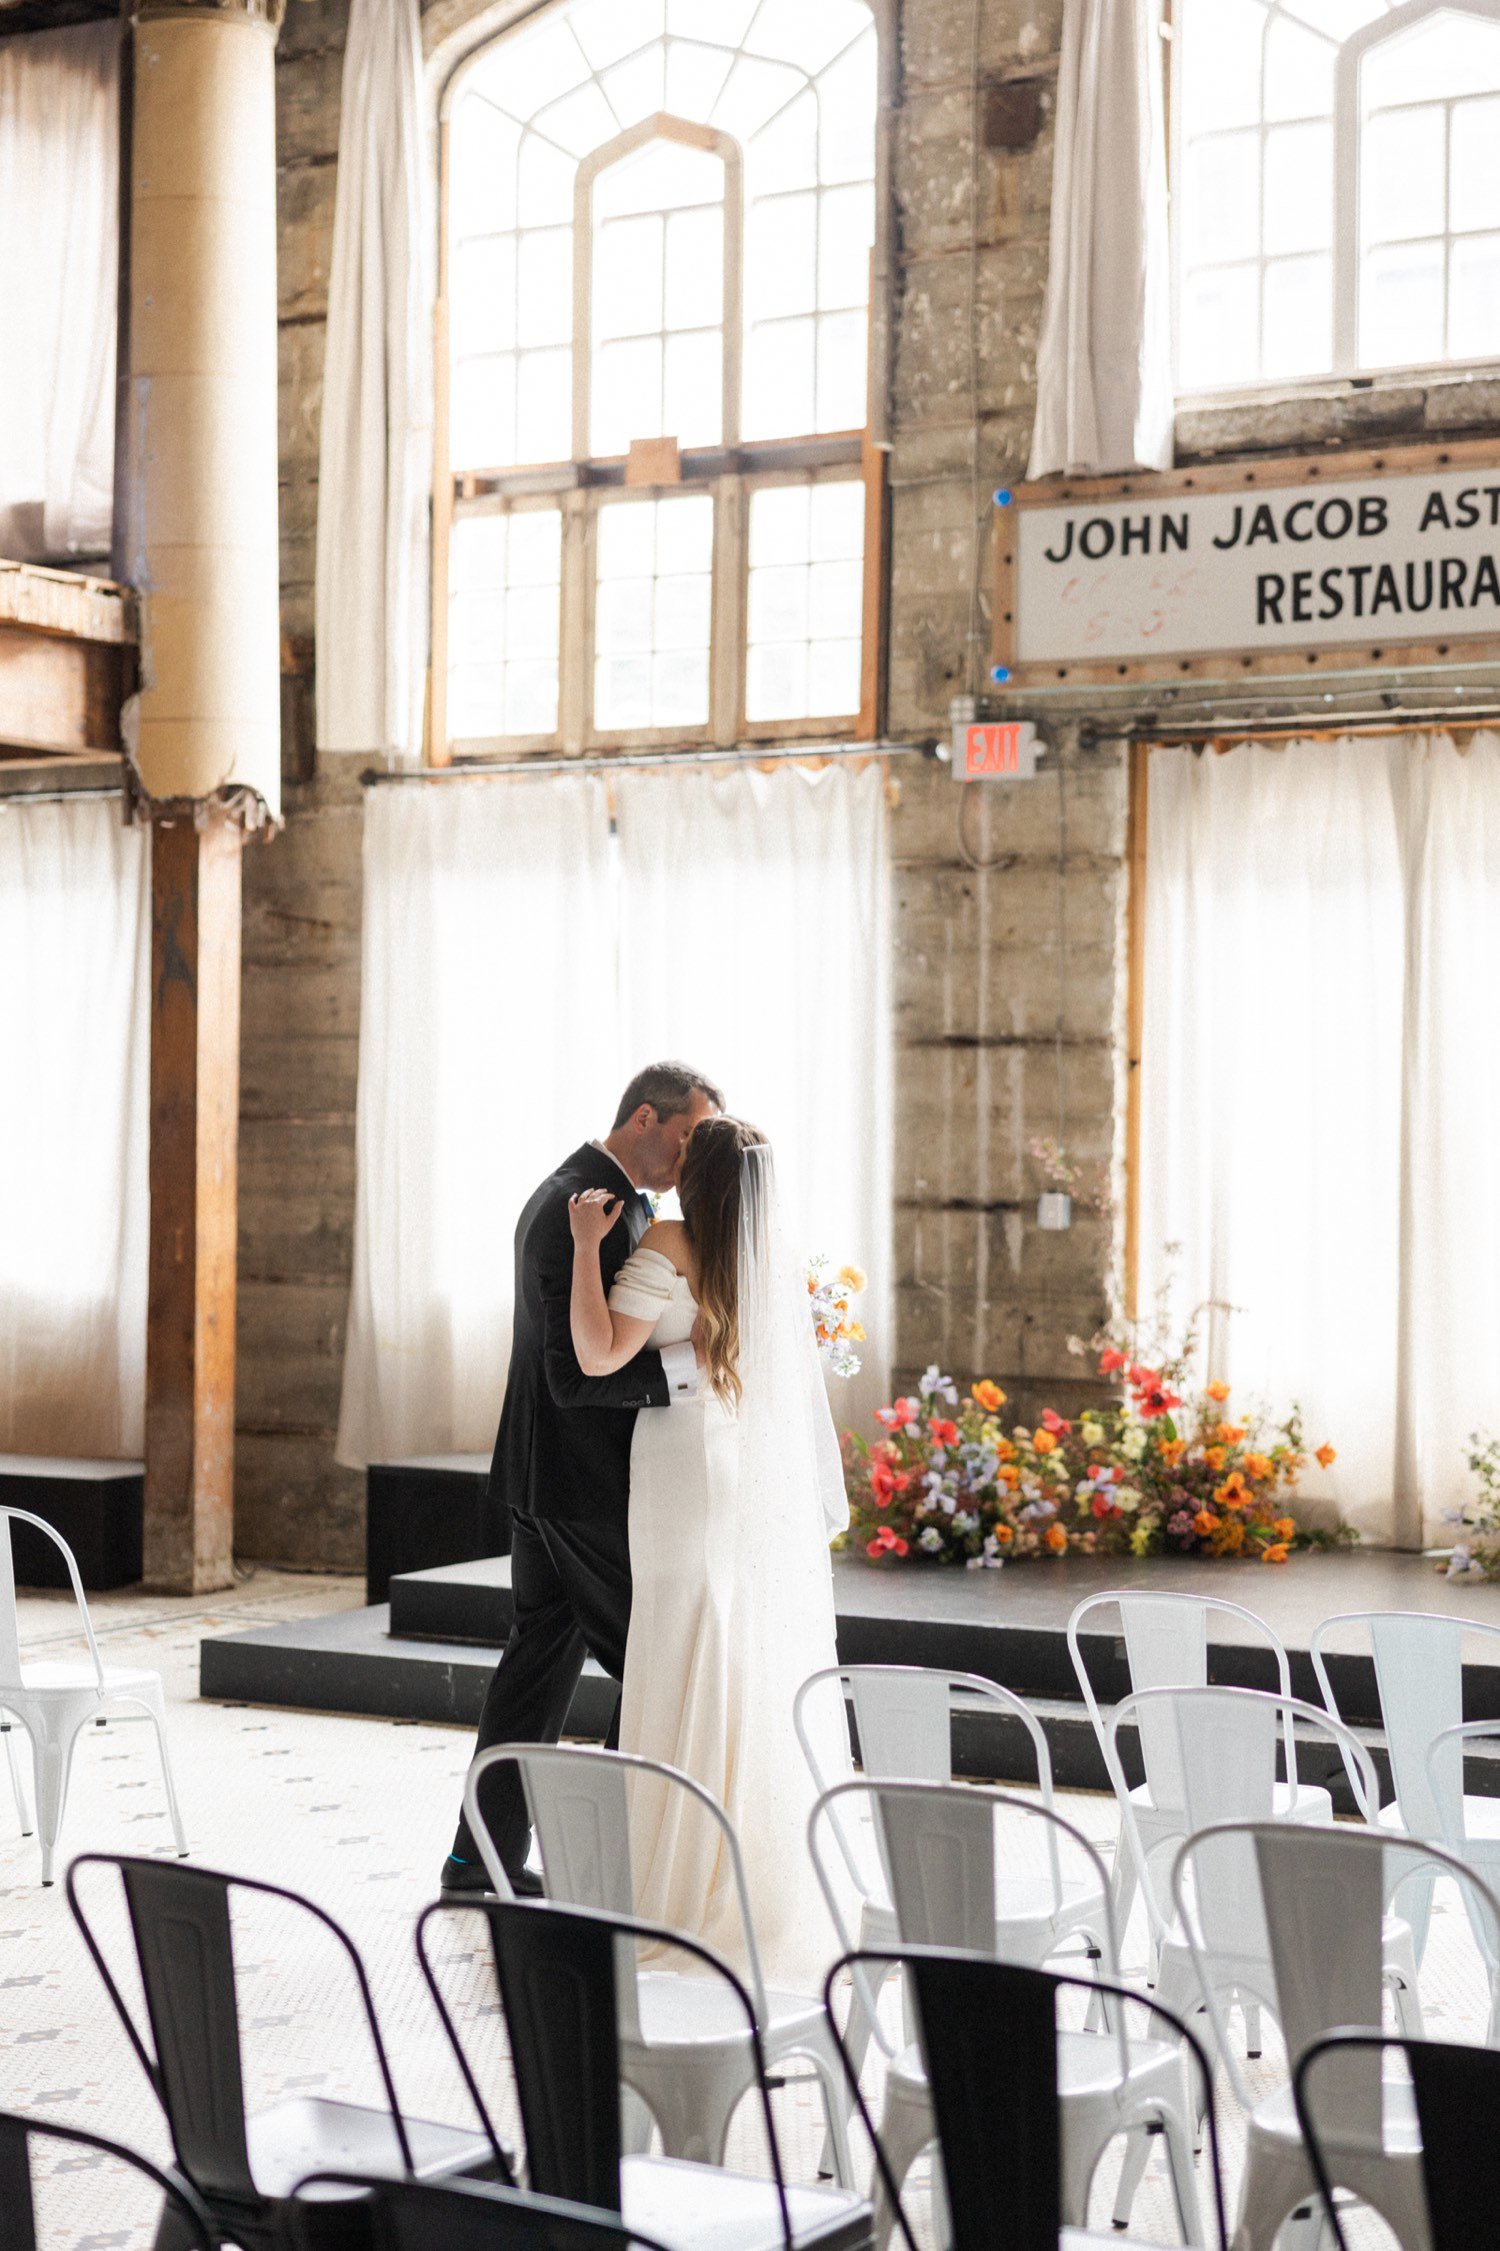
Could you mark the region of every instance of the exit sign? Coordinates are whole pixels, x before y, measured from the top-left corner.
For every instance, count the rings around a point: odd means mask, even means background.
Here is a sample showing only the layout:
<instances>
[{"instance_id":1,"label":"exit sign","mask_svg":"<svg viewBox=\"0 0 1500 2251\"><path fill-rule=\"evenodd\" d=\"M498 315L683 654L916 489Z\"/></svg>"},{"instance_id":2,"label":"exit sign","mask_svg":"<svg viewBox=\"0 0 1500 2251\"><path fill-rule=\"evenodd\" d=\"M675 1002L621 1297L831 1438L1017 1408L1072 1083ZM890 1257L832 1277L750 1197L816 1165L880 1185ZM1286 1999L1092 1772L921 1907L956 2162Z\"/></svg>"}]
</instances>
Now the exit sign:
<instances>
[{"instance_id":1,"label":"exit sign","mask_svg":"<svg viewBox=\"0 0 1500 2251\"><path fill-rule=\"evenodd\" d=\"M1031 721L970 722L961 722L954 727L952 768L957 780L1012 780L1033 777L1040 745L1035 726Z\"/></svg>"}]
</instances>

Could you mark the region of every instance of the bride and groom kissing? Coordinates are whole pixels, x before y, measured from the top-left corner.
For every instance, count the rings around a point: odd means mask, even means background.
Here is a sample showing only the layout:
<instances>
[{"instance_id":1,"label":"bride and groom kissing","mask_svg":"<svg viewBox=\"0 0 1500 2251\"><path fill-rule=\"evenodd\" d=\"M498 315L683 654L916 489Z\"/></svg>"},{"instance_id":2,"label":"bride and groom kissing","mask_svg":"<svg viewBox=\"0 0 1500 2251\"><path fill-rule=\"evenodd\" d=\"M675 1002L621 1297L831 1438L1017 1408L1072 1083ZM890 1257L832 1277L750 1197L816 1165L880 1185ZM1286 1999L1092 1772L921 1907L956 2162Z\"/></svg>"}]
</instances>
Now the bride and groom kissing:
<instances>
[{"instance_id":1,"label":"bride and groom kissing","mask_svg":"<svg viewBox=\"0 0 1500 2251\"><path fill-rule=\"evenodd\" d=\"M650 1757L691 1776L724 1807L739 1834L761 1959L780 1983L820 1978L830 1932L805 1843L814 1785L793 1730L792 1700L805 1677L836 1662L828 1540L848 1523L841 1460L808 1312L805 1267L787 1243L770 1146L758 1129L726 1113L719 1088L689 1066L665 1061L639 1071L624 1092L610 1133L575 1150L531 1195L516 1226L514 1338L489 1487L511 1514L514 1623L481 1712L477 1748L558 1740L588 1653L623 1687L605 1747ZM682 1821L663 1790L635 1769L630 1800L637 1913L714 1946L738 1964L744 1954L737 1891L715 1830ZM542 1882L527 1864L531 1820L516 1768L502 1760L481 1779L484 1820L514 1890L534 1895ZM483 1897L490 1883L463 1819L441 1879L445 1897ZM849 1772L841 1697L819 1710L806 1714L826 1780ZM646 1192L676 1189L682 1218L658 1221Z\"/></svg>"}]
</instances>

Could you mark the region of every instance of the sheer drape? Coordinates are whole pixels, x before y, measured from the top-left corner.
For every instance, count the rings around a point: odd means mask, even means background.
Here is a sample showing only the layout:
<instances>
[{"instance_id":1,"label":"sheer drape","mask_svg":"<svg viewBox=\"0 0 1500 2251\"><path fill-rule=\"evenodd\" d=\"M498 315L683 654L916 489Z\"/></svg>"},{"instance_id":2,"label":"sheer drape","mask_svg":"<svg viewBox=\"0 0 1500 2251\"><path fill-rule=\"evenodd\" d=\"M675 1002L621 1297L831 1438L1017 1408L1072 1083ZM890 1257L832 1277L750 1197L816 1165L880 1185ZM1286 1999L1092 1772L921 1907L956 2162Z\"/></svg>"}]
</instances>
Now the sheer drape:
<instances>
[{"instance_id":1,"label":"sheer drape","mask_svg":"<svg viewBox=\"0 0 1500 2251\"><path fill-rule=\"evenodd\" d=\"M338 169L321 420L316 569L316 731L320 749L384 754L397 761L419 758L428 641L427 528L431 478L432 318L427 181L429 152L422 111L422 65L418 0L353 0L344 59Z\"/></svg>"},{"instance_id":2,"label":"sheer drape","mask_svg":"<svg viewBox=\"0 0 1500 2251\"><path fill-rule=\"evenodd\" d=\"M510 1339L514 1219L537 1180L580 1141L607 1131L620 1090L635 1066L661 1056L682 1056L724 1082L730 1103L762 1124L778 1145L790 1226L799 1243L867 1266L868 1374L837 1389L836 1410L850 1420L883 1380L889 1222L884 796L880 772L710 776L692 768L680 774L625 774L615 784L616 836L604 783L594 779L487 780L372 791L367 800L355 1263L338 1454L352 1464L425 1452L486 1450L493 1441Z\"/></svg>"},{"instance_id":3,"label":"sheer drape","mask_svg":"<svg viewBox=\"0 0 1500 2251\"><path fill-rule=\"evenodd\" d=\"M0 1106L0 1452L132 1459L142 1447L147 1259L149 844L145 830L123 828L118 804L95 801L32 806L0 800L0 1054L5 1090Z\"/></svg>"},{"instance_id":4,"label":"sheer drape","mask_svg":"<svg viewBox=\"0 0 1500 2251\"><path fill-rule=\"evenodd\" d=\"M1500 740L1485 734L1461 754L1447 738L1395 737L1239 747L1222 757L1161 749L1150 754L1141 1182L1142 1306L1163 1295L1175 1322L1210 1298L1234 1307L1205 1322L1209 1369L1271 1407L1301 1402L1310 1437L1337 1445L1338 1468L1310 1482L1368 1534L1409 1546L1440 1537L1465 1484L1464 1439L1477 1422L1497 1420L1500 1291L1491 1250L1496 1199L1486 1120L1500 1089L1500 1003L1491 971L1500 934Z\"/></svg>"},{"instance_id":5,"label":"sheer drape","mask_svg":"<svg viewBox=\"0 0 1500 2251\"><path fill-rule=\"evenodd\" d=\"M3 389L0 416L0 556L33 561L109 555L112 536L117 312L120 23L112 20L0 39L0 269L5 287Z\"/></svg>"},{"instance_id":6,"label":"sheer drape","mask_svg":"<svg viewBox=\"0 0 1500 2251\"><path fill-rule=\"evenodd\" d=\"M1173 424L1167 192L1159 0L1065 0L1058 84L1048 279L1037 367L1038 398L1029 476L1172 466Z\"/></svg>"},{"instance_id":7,"label":"sheer drape","mask_svg":"<svg viewBox=\"0 0 1500 2251\"><path fill-rule=\"evenodd\" d=\"M521 1203L557 1159L608 1125L618 1091L612 870L606 797L594 781L566 778L370 790L365 804L362 986L354 1265L337 1458L354 1465L428 1452L487 1450L493 1439L508 1352L513 1299L512 1232Z\"/></svg>"}]
</instances>

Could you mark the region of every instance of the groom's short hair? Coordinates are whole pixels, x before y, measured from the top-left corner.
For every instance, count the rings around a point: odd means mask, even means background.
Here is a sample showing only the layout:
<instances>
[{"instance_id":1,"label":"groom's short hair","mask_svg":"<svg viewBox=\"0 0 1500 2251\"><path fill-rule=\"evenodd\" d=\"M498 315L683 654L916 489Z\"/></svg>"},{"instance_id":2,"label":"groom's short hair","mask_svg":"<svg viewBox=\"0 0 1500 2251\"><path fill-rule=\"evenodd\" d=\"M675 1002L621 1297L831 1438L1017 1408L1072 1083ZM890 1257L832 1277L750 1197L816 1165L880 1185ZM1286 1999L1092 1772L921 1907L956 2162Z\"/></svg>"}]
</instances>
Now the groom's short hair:
<instances>
[{"instance_id":1,"label":"groom's short hair","mask_svg":"<svg viewBox=\"0 0 1500 2251\"><path fill-rule=\"evenodd\" d=\"M660 1120L664 1121L689 1110L694 1092L702 1091L716 1108L723 1110L724 1098L720 1089L703 1074L682 1063L663 1061L646 1066L635 1074L624 1091L615 1117L613 1131L621 1128L643 1104L652 1107Z\"/></svg>"}]
</instances>

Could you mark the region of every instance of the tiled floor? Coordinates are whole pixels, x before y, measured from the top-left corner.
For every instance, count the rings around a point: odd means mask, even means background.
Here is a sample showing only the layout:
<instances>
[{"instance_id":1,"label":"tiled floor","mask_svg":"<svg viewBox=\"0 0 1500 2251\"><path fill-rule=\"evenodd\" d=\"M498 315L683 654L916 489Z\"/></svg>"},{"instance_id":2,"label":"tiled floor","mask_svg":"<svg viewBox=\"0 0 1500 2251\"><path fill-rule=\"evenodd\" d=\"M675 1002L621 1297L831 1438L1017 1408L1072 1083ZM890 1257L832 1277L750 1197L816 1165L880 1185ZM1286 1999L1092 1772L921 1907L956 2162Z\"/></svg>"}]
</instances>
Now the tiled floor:
<instances>
[{"instance_id":1,"label":"tiled floor","mask_svg":"<svg viewBox=\"0 0 1500 2251\"><path fill-rule=\"evenodd\" d=\"M197 1699L197 1644L203 1633L358 1605L359 1582L259 1571L222 1597L179 1601L130 1594L95 1599L94 1620L106 1661L154 1666L165 1679L174 1763L195 1859L297 1889L328 1908L353 1935L367 1962L403 2105L413 2114L468 2125L473 2119L413 1956L414 1916L434 1895L471 1739L455 1730L338 1716L204 1704ZM35 1841L18 1837L0 1772L0 2106L91 2127L164 2158L160 2115L76 1931L61 1887L42 1890ZM252 2107L297 2090L379 2100L373 2058L358 2037L358 1997L331 1941L283 1909L249 1906L237 1935L250 1989L245 2064ZM149 1728L113 1724L80 1740L60 1860L87 1849L169 1852L171 1842ZM65 2152L46 2160L46 2251L65 2244L86 2251L148 2242L151 2202L107 2170ZM1433 2032L1482 2038L1479 1967L1457 1901L1440 1902L1423 1981ZM479 2046L497 2036L494 2007L473 1948L478 1926L458 1917L444 1946L445 1979L467 2031ZM22 1597L23 1643L29 1656L69 1654L78 1636L68 1597ZM821 2136L812 2092L797 2086L778 2099L788 2166L802 2179L814 2176ZM1135 2232L1173 2241L1165 2183L1153 2174L1136 2202ZM1073 1797L1067 1809L1090 1835L1113 1837L1113 1808L1101 1798ZM731 2159L756 2167L757 2137L749 2121L737 2126ZM994 2090L998 2162L1003 2154L1005 2092ZM100 1898L106 1934L119 1934L118 1901ZM1227 2112L1225 2141L1234 2162L1239 2120ZM1388 2241L1370 2224L1350 2242Z\"/></svg>"}]
</instances>

